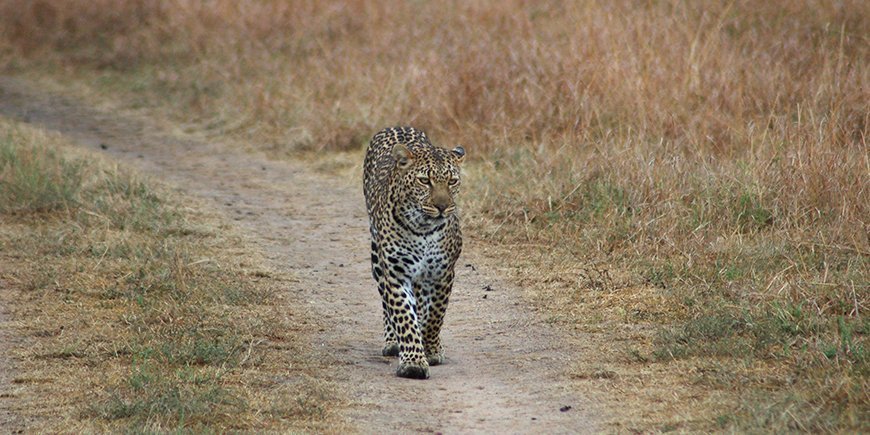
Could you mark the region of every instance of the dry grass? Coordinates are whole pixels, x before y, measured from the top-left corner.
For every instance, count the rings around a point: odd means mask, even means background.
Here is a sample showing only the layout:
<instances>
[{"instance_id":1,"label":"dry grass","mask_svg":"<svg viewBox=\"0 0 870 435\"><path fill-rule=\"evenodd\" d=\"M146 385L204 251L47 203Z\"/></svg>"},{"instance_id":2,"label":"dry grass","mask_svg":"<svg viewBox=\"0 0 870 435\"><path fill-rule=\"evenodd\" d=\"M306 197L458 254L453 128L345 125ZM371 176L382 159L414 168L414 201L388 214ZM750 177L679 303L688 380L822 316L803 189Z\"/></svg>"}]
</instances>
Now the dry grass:
<instances>
[{"instance_id":1,"label":"dry grass","mask_svg":"<svg viewBox=\"0 0 870 435\"><path fill-rule=\"evenodd\" d=\"M279 289L287 285L256 268L256 255L227 247L241 244L216 218L178 206L172 194L91 155L72 150L59 138L0 118L0 280L10 287L3 295L3 304L9 308L15 339L3 347L14 355L14 411L26 431L68 432L119 431L198 431L315 429L330 420L324 403L336 403L336 389L310 377L316 374L317 356L296 337L303 317L285 311ZM234 259L244 257L250 266L242 269Z\"/></svg>"},{"instance_id":2,"label":"dry grass","mask_svg":"<svg viewBox=\"0 0 870 435\"><path fill-rule=\"evenodd\" d=\"M358 150L375 130L395 123L417 124L437 140L464 143L470 154L465 208L471 232L526 253L514 276L527 284L567 323L602 321L664 325L654 345L641 357L665 361L713 354L724 360L719 388L734 391L743 401L730 402L717 424L734 429L808 430L867 429L868 385L866 347L870 243L867 218L870 214L870 160L867 153L870 4L864 1L600 2L288 2L108 1L28 2L0 1L1 50L7 70L63 72L91 84L106 96L124 98L140 106L167 108L176 119L196 123L212 134L233 136L282 153ZM603 267L627 271L605 292L587 271Z\"/></svg>"}]
</instances>

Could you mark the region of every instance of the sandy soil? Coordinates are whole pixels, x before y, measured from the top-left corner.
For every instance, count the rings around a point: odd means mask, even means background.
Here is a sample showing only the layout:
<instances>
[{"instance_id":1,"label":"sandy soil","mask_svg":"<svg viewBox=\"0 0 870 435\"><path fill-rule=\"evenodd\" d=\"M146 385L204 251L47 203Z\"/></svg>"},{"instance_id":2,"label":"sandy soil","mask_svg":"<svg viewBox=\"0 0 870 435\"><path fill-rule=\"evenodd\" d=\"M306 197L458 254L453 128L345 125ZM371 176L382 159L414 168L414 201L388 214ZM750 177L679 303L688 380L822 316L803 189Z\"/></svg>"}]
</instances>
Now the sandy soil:
<instances>
[{"instance_id":1,"label":"sandy soil","mask_svg":"<svg viewBox=\"0 0 870 435\"><path fill-rule=\"evenodd\" d=\"M422 382L395 377L396 359L381 357L381 305L369 272L367 222L360 180L352 184L315 171L301 162L271 160L263 156L211 141L180 136L157 128L154 123L140 117L97 110L63 96L49 94L23 79L0 77L0 114L59 132L81 146L105 152L111 157L197 197L237 223L240 230L271 261L270 268L298 278L287 285L288 301L307 308L320 321L319 333L309 338L312 347L328 350L338 363L324 371L326 377L342 387L352 405L338 412L361 432L520 432L565 433L601 431L602 411L597 403L572 388L566 378L583 340L575 333L569 346L522 300L521 290L498 278L488 264L492 264L472 237L458 265L458 276L443 332L447 363L431 368L431 379ZM13 417L3 413L7 401L9 362L0 358L0 425ZM0 330L0 339L6 343L14 338Z\"/></svg>"}]
</instances>

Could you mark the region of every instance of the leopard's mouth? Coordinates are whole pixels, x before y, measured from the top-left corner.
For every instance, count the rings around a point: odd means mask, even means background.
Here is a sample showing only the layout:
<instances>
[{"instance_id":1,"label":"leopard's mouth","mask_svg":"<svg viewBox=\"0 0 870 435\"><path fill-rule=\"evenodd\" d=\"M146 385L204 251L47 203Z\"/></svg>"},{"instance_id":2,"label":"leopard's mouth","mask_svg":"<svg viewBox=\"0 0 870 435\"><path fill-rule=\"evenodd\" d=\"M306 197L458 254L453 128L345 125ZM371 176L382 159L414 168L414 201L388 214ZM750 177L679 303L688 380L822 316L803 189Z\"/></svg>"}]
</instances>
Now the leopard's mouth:
<instances>
[{"instance_id":1,"label":"leopard's mouth","mask_svg":"<svg viewBox=\"0 0 870 435\"><path fill-rule=\"evenodd\" d=\"M432 220L437 220L444 219L452 215L456 208L452 206L442 210L434 207L424 206L422 208L423 212L426 217Z\"/></svg>"},{"instance_id":2,"label":"leopard's mouth","mask_svg":"<svg viewBox=\"0 0 870 435\"><path fill-rule=\"evenodd\" d=\"M425 211L424 215L427 219L432 220L438 220L443 219L447 216L440 212L430 213Z\"/></svg>"}]
</instances>

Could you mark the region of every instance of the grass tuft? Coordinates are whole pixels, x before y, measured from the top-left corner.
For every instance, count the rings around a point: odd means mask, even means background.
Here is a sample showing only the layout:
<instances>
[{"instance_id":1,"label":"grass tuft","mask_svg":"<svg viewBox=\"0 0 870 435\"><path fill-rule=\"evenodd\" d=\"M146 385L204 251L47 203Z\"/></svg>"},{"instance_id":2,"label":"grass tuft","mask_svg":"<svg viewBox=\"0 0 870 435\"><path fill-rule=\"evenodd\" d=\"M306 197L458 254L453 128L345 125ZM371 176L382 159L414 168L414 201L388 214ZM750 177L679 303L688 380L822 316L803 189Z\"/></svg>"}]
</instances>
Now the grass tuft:
<instances>
[{"instance_id":1,"label":"grass tuft","mask_svg":"<svg viewBox=\"0 0 870 435\"><path fill-rule=\"evenodd\" d=\"M20 138L10 133L0 138L0 213L33 214L46 213L74 208L78 205L82 178L82 162L66 160L58 156L56 152L46 147L36 147L26 154L20 151Z\"/></svg>"}]
</instances>

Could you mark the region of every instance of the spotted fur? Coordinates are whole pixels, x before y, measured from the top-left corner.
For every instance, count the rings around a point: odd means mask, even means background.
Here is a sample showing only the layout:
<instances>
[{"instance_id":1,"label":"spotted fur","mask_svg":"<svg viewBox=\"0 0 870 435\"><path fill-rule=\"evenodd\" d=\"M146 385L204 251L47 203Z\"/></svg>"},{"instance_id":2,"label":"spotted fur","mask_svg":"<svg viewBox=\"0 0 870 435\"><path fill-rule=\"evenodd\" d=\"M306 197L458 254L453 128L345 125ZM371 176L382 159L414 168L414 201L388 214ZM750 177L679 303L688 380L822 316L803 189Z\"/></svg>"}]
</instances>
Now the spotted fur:
<instances>
[{"instance_id":1,"label":"spotted fur","mask_svg":"<svg viewBox=\"0 0 870 435\"><path fill-rule=\"evenodd\" d=\"M410 127L398 127L384 129L372 138L366 154L364 168L364 192L370 221L372 273L382 298L385 344L382 352L384 356L399 356L398 376L421 379L429 378L429 366L443 363L444 356L439 336L454 280L454 268L462 247L460 228L454 200L460 185L460 163L466 154L462 146L449 150L433 146L424 132Z\"/></svg>"}]
</instances>

